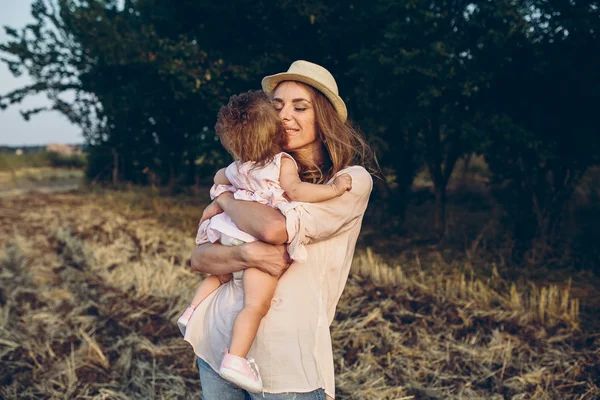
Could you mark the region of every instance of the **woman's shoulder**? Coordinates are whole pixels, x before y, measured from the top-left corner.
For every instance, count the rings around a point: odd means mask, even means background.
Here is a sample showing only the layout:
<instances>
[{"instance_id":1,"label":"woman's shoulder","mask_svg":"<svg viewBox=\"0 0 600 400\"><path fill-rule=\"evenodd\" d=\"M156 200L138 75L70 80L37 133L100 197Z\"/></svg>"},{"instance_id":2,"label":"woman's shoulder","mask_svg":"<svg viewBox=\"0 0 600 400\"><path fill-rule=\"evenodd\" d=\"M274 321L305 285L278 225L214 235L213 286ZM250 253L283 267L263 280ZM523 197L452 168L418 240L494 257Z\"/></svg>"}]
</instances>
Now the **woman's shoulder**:
<instances>
[{"instance_id":1,"label":"woman's shoulder","mask_svg":"<svg viewBox=\"0 0 600 400\"><path fill-rule=\"evenodd\" d=\"M339 171L336 175L336 176L343 173L354 174L363 177L364 179L368 179L372 180L371 175L363 166L359 165L353 165L345 168Z\"/></svg>"},{"instance_id":2,"label":"woman's shoulder","mask_svg":"<svg viewBox=\"0 0 600 400\"><path fill-rule=\"evenodd\" d=\"M372 176L363 166L359 165L352 165L354 166L349 166L343 169L336 173L334 177L345 173L349 174L354 180L355 178L360 181L364 181L366 183L370 183L372 186Z\"/></svg>"}]
</instances>

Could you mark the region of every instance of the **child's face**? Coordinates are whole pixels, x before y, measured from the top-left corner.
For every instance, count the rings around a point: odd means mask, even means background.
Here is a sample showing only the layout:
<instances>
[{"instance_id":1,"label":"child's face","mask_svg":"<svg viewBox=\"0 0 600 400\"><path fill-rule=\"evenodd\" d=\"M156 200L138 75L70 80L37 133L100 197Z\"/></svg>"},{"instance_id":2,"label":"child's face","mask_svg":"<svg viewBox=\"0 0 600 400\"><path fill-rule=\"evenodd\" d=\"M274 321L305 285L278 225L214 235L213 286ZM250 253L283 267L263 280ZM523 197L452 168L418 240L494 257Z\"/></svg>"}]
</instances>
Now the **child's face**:
<instances>
[{"instance_id":1,"label":"child's face","mask_svg":"<svg viewBox=\"0 0 600 400\"><path fill-rule=\"evenodd\" d=\"M307 150L319 144L316 133L314 103L311 95L305 88L293 81L286 81L279 84L276 88L273 95L273 102L274 106L282 120L287 133L288 143L284 150L290 151Z\"/></svg>"}]
</instances>

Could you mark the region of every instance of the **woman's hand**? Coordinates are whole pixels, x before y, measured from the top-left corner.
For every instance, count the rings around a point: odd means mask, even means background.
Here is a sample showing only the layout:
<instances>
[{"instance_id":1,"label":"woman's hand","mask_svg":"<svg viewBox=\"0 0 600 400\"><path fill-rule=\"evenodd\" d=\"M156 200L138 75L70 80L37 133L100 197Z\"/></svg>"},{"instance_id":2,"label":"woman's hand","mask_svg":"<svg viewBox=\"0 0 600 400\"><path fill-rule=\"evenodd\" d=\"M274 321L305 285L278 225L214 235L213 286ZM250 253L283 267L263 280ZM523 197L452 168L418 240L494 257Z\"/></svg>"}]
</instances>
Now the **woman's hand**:
<instances>
[{"instance_id":1,"label":"woman's hand","mask_svg":"<svg viewBox=\"0 0 600 400\"><path fill-rule=\"evenodd\" d=\"M192 270L208 273L214 275L225 275L248 268L257 268L264 272L274 276L278 276L282 275L292 262L284 245L273 245L258 241L234 246L226 246L216 243L205 243L198 246L193 250L190 261Z\"/></svg>"},{"instance_id":2,"label":"woman's hand","mask_svg":"<svg viewBox=\"0 0 600 400\"><path fill-rule=\"evenodd\" d=\"M199 222L200 226L204 221L209 219L218 214L223 213L223 209L219 206L215 198L204 210L202 216Z\"/></svg>"},{"instance_id":3,"label":"woman's hand","mask_svg":"<svg viewBox=\"0 0 600 400\"><path fill-rule=\"evenodd\" d=\"M273 245L258 241L237 246L243 253L242 257L246 262L246 267L254 267L273 276L281 276L293 261L290 258L285 245Z\"/></svg>"}]
</instances>

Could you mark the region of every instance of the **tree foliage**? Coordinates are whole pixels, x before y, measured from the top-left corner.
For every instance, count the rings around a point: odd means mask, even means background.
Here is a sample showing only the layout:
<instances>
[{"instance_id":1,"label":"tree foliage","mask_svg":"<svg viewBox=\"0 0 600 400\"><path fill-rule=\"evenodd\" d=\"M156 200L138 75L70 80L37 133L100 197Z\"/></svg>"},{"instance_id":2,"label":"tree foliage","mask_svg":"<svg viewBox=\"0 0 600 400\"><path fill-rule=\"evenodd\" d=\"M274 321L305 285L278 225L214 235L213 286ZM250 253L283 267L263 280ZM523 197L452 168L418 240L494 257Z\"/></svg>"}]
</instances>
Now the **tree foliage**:
<instances>
[{"instance_id":1,"label":"tree foliage","mask_svg":"<svg viewBox=\"0 0 600 400\"><path fill-rule=\"evenodd\" d=\"M525 248L535 247L536 243L544 248L556 241L564 209L576 186L589 166L600 163L600 134L594 117L600 103L600 75L597 68L599 49L600 14L597 5L584 2L552 2L525 2L523 13L528 21L525 41L514 48L492 83L491 98L486 101L489 116L486 139L481 148L493 174L494 183L506 186L500 199L504 204L518 242L525 244Z\"/></svg>"},{"instance_id":2,"label":"tree foliage","mask_svg":"<svg viewBox=\"0 0 600 400\"><path fill-rule=\"evenodd\" d=\"M212 129L216 112L231 94L258 88L262 76L285 70L293 59L306 59L324 65L333 73L353 118L369 137L387 179L380 182L381 194L402 215L415 173L424 166L432 178L437 204L436 231L441 238L446 230L445 207L448 185L457 160L473 152L484 154L492 172L494 182L504 186L499 199L505 205L512 228L523 243L552 235L574 188L588 166L599 163L598 129L594 119L599 103L599 2L543 1L357 0L349 3L314 0L268 2L240 0L226 2L147 0L35 0L32 7L33 23L20 30L5 26L11 40L0 45L3 60L15 75L27 72L35 83L0 96L0 107L7 107L32 94L46 93L52 102L51 109L62 113L81 127L90 148L88 175L94 179L122 179L139 183L154 183L173 187L207 177L226 160ZM24 111L26 119L43 109Z\"/></svg>"}]
</instances>

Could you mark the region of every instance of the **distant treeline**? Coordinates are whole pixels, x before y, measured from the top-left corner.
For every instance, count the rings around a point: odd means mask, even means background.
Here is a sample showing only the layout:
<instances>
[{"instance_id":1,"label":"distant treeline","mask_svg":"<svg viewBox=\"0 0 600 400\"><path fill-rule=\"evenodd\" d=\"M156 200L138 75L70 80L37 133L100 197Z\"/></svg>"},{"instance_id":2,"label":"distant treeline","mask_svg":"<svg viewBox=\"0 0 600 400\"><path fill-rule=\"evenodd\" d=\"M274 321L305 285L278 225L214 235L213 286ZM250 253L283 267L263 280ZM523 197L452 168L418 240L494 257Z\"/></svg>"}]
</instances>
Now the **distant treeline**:
<instances>
[{"instance_id":1,"label":"distant treeline","mask_svg":"<svg viewBox=\"0 0 600 400\"><path fill-rule=\"evenodd\" d=\"M34 153L46 150L47 145L28 145L18 146L0 145L0 153L8 153L15 152L20 149L23 153ZM81 147L84 152L88 149L86 144L68 144L66 145Z\"/></svg>"},{"instance_id":2,"label":"distant treeline","mask_svg":"<svg viewBox=\"0 0 600 400\"><path fill-rule=\"evenodd\" d=\"M37 152L45 150L45 146L37 145L33 146L0 146L0 152L3 153L14 153L18 150L20 150L24 153L35 152Z\"/></svg>"},{"instance_id":3,"label":"distant treeline","mask_svg":"<svg viewBox=\"0 0 600 400\"><path fill-rule=\"evenodd\" d=\"M325 66L335 75L351 116L370 139L385 177L377 182L377 195L397 215L404 214L408 191L418 170L426 167L433 181L437 208L435 229L442 238L446 230L447 186L458 159L473 153L483 155L490 171L492 184L502 185L502 196L497 198L507 212L508 228L522 244L554 236L573 191L589 166L600 164L600 137L596 114L600 106L600 9L598 1L537 1L359 0L351 2L330 2L323 0L269 2L237 0L223 2L152 0L91 0L83 3L67 0L35 0L32 6L33 23L25 27L7 27L8 41L0 45L3 60L15 75L26 72L33 76L34 84L0 95L0 107L9 106L32 94L46 92L53 101L52 109L62 113L81 127L89 145L88 176L97 180L124 180L142 184L150 182L166 186L188 185L210 175L229 160L213 133L216 112L231 94L258 88L263 75L285 71L294 59L305 59ZM24 112L26 118L42 109Z\"/></svg>"}]
</instances>

